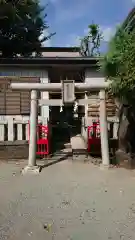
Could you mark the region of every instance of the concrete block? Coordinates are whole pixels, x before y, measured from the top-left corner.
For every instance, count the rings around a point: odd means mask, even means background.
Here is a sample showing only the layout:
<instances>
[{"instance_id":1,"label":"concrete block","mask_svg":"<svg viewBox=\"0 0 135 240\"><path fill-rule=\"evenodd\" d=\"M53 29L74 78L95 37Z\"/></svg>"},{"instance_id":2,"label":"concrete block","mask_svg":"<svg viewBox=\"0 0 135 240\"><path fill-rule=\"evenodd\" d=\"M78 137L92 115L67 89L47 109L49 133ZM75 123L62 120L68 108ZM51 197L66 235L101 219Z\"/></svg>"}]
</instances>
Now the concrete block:
<instances>
[{"instance_id":1,"label":"concrete block","mask_svg":"<svg viewBox=\"0 0 135 240\"><path fill-rule=\"evenodd\" d=\"M32 174L36 175L40 173L41 169L41 167L39 166L27 166L22 170L22 174L25 175L30 174L28 175Z\"/></svg>"},{"instance_id":2,"label":"concrete block","mask_svg":"<svg viewBox=\"0 0 135 240\"><path fill-rule=\"evenodd\" d=\"M109 170L110 169L110 165L108 165L100 164L100 170Z\"/></svg>"}]
</instances>

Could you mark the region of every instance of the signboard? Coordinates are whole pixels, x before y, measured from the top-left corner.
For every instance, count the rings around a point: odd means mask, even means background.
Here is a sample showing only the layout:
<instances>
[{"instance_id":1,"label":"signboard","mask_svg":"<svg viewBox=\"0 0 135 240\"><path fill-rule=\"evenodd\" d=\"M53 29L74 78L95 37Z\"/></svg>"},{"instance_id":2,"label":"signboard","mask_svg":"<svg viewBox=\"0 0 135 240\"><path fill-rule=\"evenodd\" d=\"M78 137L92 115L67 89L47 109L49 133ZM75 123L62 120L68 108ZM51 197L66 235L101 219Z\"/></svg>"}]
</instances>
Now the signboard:
<instances>
[{"instance_id":1,"label":"signboard","mask_svg":"<svg viewBox=\"0 0 135 240\"><path fill-rule=\"evenodd\" d=\"M66 104L73 103L75 99L75 93L74 80L63 80L62 83L62 96L63 104Z\"/></svg>"}]
</instances>

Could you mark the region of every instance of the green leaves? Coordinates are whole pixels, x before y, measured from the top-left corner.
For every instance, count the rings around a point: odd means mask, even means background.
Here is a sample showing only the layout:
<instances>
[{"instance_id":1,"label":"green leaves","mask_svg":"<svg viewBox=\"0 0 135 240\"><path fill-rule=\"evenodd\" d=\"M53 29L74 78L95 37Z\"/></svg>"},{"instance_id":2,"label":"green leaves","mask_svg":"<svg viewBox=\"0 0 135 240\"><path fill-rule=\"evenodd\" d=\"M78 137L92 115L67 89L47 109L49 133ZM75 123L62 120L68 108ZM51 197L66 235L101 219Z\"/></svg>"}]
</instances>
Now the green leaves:
<instances>
[{"instance_id":1,"label":"green leaves","mask_svg":"<svg viewBox=\"0 0 135 240\"><path fill-rule=\"evenodd\" d=\"M91 56L89 57L99 56L100 54L99 49L102 37L102 35L100 31L99 25L92 23L94 24L89 25L88 28L88 34L81 39L81 43L80 47L82 56Z\"/></svg>"},{"instance_id":2,"label":"green leaves","mask_svg":"<svg viewBox=\"0 0 135 240\"><path fill-rule=\"evenodd\" d=\"M109 50L105 57L104 56L104 60L102 63L102 68L105 73L106 78L112 80L111 89L112 93L118 97L122 99L125 99L128 103L132 103L134 101L135 97L135 33L134 31L130 33L119 28L116 33L116 34L112 39L110 42L109 46Z\"/></svg>"},{"instance_id":3,"label":"green leaves","mask_svg":"<svg viewBox=\"0 0 135 240\"><path fill-rule=\"evenodd\" d=\"M48 35L46 34L40 41L40 37L43 32L45 32L44 30L48 29L48 26L45 20L46 16L47 16L44 12L45 8L41 7L38 0L0 0L0 50L2 53L3 57L12 57L18 55L16 54L25 55L31 55L32 52L38 52L40 47L41 47L42 42L49 39L53 34Z\"/></svg>"}]
</instances>

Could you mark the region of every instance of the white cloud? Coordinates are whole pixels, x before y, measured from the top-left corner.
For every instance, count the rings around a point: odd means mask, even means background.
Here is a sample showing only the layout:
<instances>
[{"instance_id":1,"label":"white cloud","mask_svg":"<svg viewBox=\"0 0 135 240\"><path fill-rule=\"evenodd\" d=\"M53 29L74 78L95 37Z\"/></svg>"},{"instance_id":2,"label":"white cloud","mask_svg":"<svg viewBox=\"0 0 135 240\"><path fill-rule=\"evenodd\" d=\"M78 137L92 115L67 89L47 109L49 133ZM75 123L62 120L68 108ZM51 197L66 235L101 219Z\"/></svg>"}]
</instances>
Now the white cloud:
<instances>
[{"instance_id":1,"label":"white cloud","mask_svg":"<svg viewBox=\"0 0 135 240\"><path fill-rule=\"evenodd\" d=\"M67 37L65 45L67 47L74 47L74 46L78 47L80 44L80 36L78 36L74 34L71 34Z\"/></svg>"},{"instance_id":2,"label":"white cloud","mask_svg":"<svg viewBox=\"0 0 135 240\"><path fill-rule=\"evenodd\" d=\"M100 27L100 31L101 31L103 37L103 41L108 42L109 42L111 38L115 35L116 29L116 25L115 27L113 26L98 26ZM87 35L88 33L88 28L84 30L84 35ZM118 27L118 24L117 25Z\"/></svg>"},{"instance_id":3,"label":"white cloud","mask_svg":"<svg viewBox=\"0 0 135 240\"><path fill-rule=\"evenodd\" d=\"M48 40L42 43L42 46L45 47L51 47L51 39Z\"/></svg>"},{"instance_id":4,"label":"white cloud","mask_svg":"<svg viewBox=\"0 0 135 240\"><path fill-rule=\"evenodd\" d=\"M75 46L79 46L80 44L80 39L84 36L88 34L88 28L86 29L84 29L84 34L82 36L78 36L78 35L74 33L70 34L66 37L64 42L63 43L64 46L68 47ZM115 30L116 28L112 26L113 27L109 26L100 26L100 29L102 33L103 37L103 42L109 42L110 40L114 35L116 30Z\"/></svg>"},{"instance_id":5,"label":"white cloud","mask_svg":"<svg viewBox=\"0 0 135 240\"><path fill-rule=\"evenodd\" d=\"M103 41L107 42L111 41L110 40L114 35L116 31L116 27L112 26L98 26L100 27L100 31L101 31L103 37ZM84 30L84 34L87 35L88 33L88 28Z\"/></svg>"},{"instance_id":6,"label":"white cloud","mask_svg":"<svg viewBox=\"0 0 135 240\"><path fill-rule=\"evenodd\" d=\"M109 26L105 27L101 27L102 35L103 35L103 39L105 42L109 42L110 40L114 35L116 31L116 28Z\"/></svg>"},{"instance_id":7,"label":"white cloud","mask_svg":"<svg viewBox=\"0 0 135 240\"><path fill-rule=\"evenodd\" d=\"M42 45L44 47L51 47L51 39L48 40L43 42ZM44 37L49 35L49 34L47 30L44 30L39 39L43 39Z\"/></svg>"}]
</instances>

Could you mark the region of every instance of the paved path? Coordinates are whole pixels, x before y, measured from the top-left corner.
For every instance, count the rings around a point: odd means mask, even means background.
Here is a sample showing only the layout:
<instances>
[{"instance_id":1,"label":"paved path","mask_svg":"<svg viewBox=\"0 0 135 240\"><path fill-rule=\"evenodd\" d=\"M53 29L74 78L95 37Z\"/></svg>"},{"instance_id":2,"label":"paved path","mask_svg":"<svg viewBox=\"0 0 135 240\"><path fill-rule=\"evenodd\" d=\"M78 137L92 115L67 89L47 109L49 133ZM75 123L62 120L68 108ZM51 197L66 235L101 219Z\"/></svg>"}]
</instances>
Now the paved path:
<instances>
[{"instance_id":1,"label":"paved path","mask_svg":"<svg viewBox=\"0 0 135 240\"><path fill-rule=\"evenodd\" d=\"M113 169L106 171L102 171L97 167L88 163L72 162L71 160L67 160L49 167L42 170L41 174L37 176L20 176L20 168L26 164L22 162L18 166L14 163L0 163L0 240L26 240L30 239L35 240L101 240L106 240L110 239L117 240L135 240L135 172L122 169Z\"/></svg>"}]
</instances>

